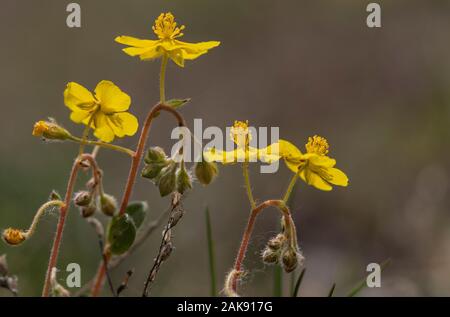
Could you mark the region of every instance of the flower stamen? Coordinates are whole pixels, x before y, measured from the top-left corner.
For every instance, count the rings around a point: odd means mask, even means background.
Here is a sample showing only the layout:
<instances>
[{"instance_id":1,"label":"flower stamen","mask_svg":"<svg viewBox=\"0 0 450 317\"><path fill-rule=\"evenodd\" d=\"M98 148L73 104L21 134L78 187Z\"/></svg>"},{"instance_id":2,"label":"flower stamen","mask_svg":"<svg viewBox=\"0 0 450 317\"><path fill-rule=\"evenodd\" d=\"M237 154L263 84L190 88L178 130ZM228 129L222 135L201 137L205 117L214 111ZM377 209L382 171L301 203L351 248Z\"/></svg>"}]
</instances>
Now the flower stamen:
<instances>
[{"instance_id":1,"label":"flower stamen","mask_svg":"<svg viewBox=\"0 0 450 317\"><path fill-rule=\"evenodd\" d=\"M152 28L155 34L162 40L167 39L174 39L183 36L182 30L186 29L184 25L177 27L174 16L169 12L167 13L161 13L155 21L155 23Z\"/></svg>"},{"instance_id":2,"label":"flower stamen","mask_svg":"<svg viewBox=\"0 0 450 317\"><path fill-rule=\"evenodd\" d=\"M329 145L326 139L317 135L312 136L314 137L308 137L308 142L305 146L308 153L314 153L320 155L326 155L329 151Z\"/></svg>"}]
</instances>

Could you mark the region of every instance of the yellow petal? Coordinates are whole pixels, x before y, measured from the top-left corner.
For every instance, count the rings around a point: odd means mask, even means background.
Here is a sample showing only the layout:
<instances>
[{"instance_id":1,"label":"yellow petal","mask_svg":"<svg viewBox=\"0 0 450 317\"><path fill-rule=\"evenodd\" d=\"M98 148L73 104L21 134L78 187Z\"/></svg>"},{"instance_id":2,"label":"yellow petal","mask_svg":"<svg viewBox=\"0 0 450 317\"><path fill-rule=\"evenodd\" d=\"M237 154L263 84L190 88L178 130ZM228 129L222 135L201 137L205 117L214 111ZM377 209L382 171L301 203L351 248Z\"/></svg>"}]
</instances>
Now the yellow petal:
<instances>
[{"instance_id":1,"label":"yellow petal","mask_svg":"<svg viewBox=\"0 0 450 317\"><path fill-rule=\"evenodd\" d=\"M90 116L90 112L89 111L79 110L75 110L77 111L73 111L70 115L70 118L73 122L78 123L84 123L84 121ZM87 123L87 122L85 123L86 125Z\"/></svg>"},{"instance_id":2,"label":"yellow petal","mask_svg":"<svg viewBox=\"0 0 450 317\"><path fill-rule=\"evenodd\" d=\"M108 122L107 117L104 113L100 112L97 112L94 118L94 127L95 125L94 135L102 141L105 142L109 142L113 141L114 137L114 133L112 129L109 125Z\"/></svg>"},{"instance_id":3,"label":"yellow petal","mask_svg":"<svg viewBox=\"0 0 450 317\"><path fill-rule=\"evenodd\" d=\"M131 46L143 48L144 47L150 47L154 46L159 42L158 40L154 40L140 39L134 37L128 36L119 36L115 38L115 41L121 44L123 44Z\"/></svg>"},{"instance_id":4,"label":"yellow petal","mask_svg":"<svg viewBox=\"0 0 450 317\"><path fill-rule=\"evenodd\" d=\"M205 53L209 50L220 45L220 42L216 41L212 41L195 43L190 43L177 40L174 40L174 43L184 50L189 54L197 54L201 52Z\"/></svg>"},{"instance_id":5,"label":"yellow petal","mask_svg":"<svg viewBox=\"0 0 450 317\"><path fill-rule=\"evenodd\" d=\"M172 59L178 66L183 67L184 67L184 61L183 54L181 50L175 50L167 52L167 53L170 59Z\"/></svg>"},{"instance_id":6,"label":"yellow petal","mask_svg":"<svg viewBox=\"0 0 450 317\"><path fill-rule=\"evenodd\" d=\"M334 167L336 164L336 160L333 159L327 156L318 155L314 153L308 153L304 155L303 154L303 158L307 159L311 162L310 163L316 166L324 167L329 168Z\"/></svg>"},{"instance_id":7,"label":"yellow petal","mask_svg":"<svg viewBox=\"0 0 450 317\"><path fill-rule=\"evenodd\" d=\"M330 183L335 185L344 186L344 187L348 186L348 178L345 173L340 170L336 168L329 168L328 170L327 168L327 173L332 177L327 181Z\"/></svg>"},{"instance_id":8,"label":"yellow petal","mask_svg":"<svg viewBox=\"0 0 450 317\"><path fill-rule=\"evenodd\" d=\"M150 60L158 58L162 56L163 54L165 52L157 47L155 48L153 48L141 54L140 57L141 60Z\"/></svg>"},{"instance_id":9,"label":"yellow petal","mask_svg":"<svg viewBox=\"0 0 450 317\"><path fill-rule=\"evenodd\" d=\"M286 159L298 158L298 157L302 155L302 153L296 146L289 142L285 140L280 139L278 143L279 143L279 155Z\"/></svg>"},{"instance_id":10,"label":"yellow petal","mask_svg":"<svg viewBox=\"0 0 450 317\"><path fill-rule=\"evenodd\" d=\"M87 110L92 109L95 105L95 101L94 97L91 92L84 87L77 83L73 82L69 82L66 87L64 94L64 102L67 107L72 110Z\"/></svg>"},{"instance_id":11,"label":"yellow petal","mask_svg":"<svg viewBox=\"0 0 450 317\"><path fill-rule=\"evenodd\" d=\"M108 116L107 115L108 124L112 129L115 135L122 137L126 135L130 136L134 135L137 131L138 127L138 122L137 118L133 115L124 111L123 113L118 113Z\"/></svg>"},{"instance_id":12,"label":"yellow petal","mask_svg":"<svg viewBox=\"0 0 450 317\"><path fill-rule=\"evenodd\" d=\"M131 101L130 96L123 92L120 88L110 81L104 80L99 83L95 89L95 93L97 98L100 102L101 106L101 111L107 114L113 114L111 113L126 111L130 107Z\"/></svg>"},{"instance_id":13,"label":"yellow petal","mask_svg":"<svg viewBox=\"0 0 450 317\"><path fill-rule=\"evenodd\" d=\"M301 171L299 175L301 179L302 179L309 185L316 187L316 188L324 191L328 191L332 190L332 186L324 180L317 174L307 168L306 168Z\"/></svg>"}]
</instances>

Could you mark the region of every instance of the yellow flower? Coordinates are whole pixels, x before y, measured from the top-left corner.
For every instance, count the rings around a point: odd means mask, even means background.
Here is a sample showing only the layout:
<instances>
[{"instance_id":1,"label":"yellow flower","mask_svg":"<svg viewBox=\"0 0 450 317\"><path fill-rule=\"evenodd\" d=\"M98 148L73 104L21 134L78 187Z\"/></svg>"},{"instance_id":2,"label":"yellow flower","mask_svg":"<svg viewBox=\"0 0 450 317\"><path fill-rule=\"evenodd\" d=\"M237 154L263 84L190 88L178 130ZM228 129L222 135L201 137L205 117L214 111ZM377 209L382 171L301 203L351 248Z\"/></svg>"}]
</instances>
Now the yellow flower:
<instances>
[{"instance_id":1,"label":"yellow flower","mask_svg":"<svg viewBox=\"0 0 450 317\"><path fill-rule=\"evenodd\" d=\"M281 139L278 143L279 147L279 155L284 159L287 166L290 169L295 173L299 173L300 178L304 180L308 184L313 186L321 190L328 191L332 189L332 185L347 186L348 184L348 178L342 171L334 167L336 165L336 161L326 155L329 150L329 146L327 140L319 136L309 137L307 145L305 145L306 153L304 154L294 145L287 141Z\"/></svg>"},{"instance_id":2,"label":"yellow flower","mask_svg":"<svg viewBox=\"0 0 450 317\"><path fill-rule=\"evenodd\" d=\"M236 121L230 131L230 138L233 140L237 147L231 151L224 151L213 148L207 149L204 152L204 158L208 161L213 161L225 164L240 162L256 162L258 159L263 162L268 163L275 161L279 159L278 155L275 155L275 152L271 153L271 148L260 149L250 146L250 142L252 138L251 132L248 127L248 121Z\"/></svg>"},{"instance_id":3,"label":"yellow flower","mask_svg":"<svg viewBox=\"0 0 450 317\"><path fill-rule=\"evenodd\" d=\"M161 57L165 54L181 67L184 67L184 60L192 60L208 52L208 50L218 46L221 42L214 41L195 43L189 43L176 40L183 35L182 31L186 26L177 27L174 17L171 13L162 13L156 20L152 29L159 39L155 40L140 39L128 36L119 36L115 38L116 42L130 46L122 50L127 54L131 56L139 56L141 60L151 60Z\"/></svg>"},{"instance_id":4,"label":"yellow flower","mask_svg":"<svg viewBox=\"0 0 450 317\"><path fill-rule=\"evenodd\" d=\"M94 131L94 135L103 142L111 142L116 137L123 137L126 135L131 136L135 134L138 128L138 121L135 116L127 112L131 103L131 98L118 87L110 81L103 80L95 87L95 96L88 90L79 84L74 82L68 83L64 93L64 100L65 104L72 112L70 116L71 120L77 123L82 123L91 127Z\"/></svg>"}]
</instances>

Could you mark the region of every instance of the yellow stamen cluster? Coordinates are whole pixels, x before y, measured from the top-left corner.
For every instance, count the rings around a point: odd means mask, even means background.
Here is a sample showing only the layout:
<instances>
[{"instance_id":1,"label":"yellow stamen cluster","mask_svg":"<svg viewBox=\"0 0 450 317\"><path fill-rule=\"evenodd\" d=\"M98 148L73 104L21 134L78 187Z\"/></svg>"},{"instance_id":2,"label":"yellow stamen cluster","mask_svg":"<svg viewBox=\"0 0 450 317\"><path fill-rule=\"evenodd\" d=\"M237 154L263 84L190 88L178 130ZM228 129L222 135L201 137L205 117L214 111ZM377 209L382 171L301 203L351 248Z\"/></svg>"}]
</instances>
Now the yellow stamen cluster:
<instances>
[{"instance_id":1,"label":"yellow stamen cluster","mask_svg":"<svg viewBox=\"0 0 450 317\"><path fill-rule=\"evenodd\" d=\"M308 137L308 142L305 146L308 153L314 153L320 155L326 155L329 151L329 146L327 141L325 138L315 135L312 137Z\"/></svg>"},{"instance_id":2,"label":"yellow stamen cluster","mask_svg":"<svg viewBox=\"0 0 450 317\"><path fill-rule=\"evenodd\" d=\"M177 27L174 16L170 13L161 13L157 19L156 18L155 23L152 28L155 34L161 39L174 39L180 37L184 35L181 31L185 29L184 25Z\"/></svg>"},{"instance_id":3,"label":"yellow stamen cluster","mask_svg":"<svg viewBox=\"0 0 450 317\"><path fill-rule=\"evenodd\" d=\"M48 125L45 121L41 120L41 121L36 122L33 129L32 134L34 136L40 137L44 135L43 134L49 130L49 126Z\"/></svg>"},{"instance_id":4,"label":"yellow stamen cluster","mask_svg":"<svg viewBox=\"0 0 450 317\"><path fill-rule=\"evenodd\" d=\"M5 230L4 229L3 236L2 234L4 241L11 245L17 245L23 242L26 238L26 233L19 229L9 228Z\"/></svg>"},{"instance_id":5,"label":"yellow stamen cluster","mask_svg":"<svg viewBox=\"0 0 450 317\"><path fill-rule=\"evenodd\" d=\"M252 136L248 127L248 120L244 121L235 121L233 127L231 127L230 132L230 136L231 138L238 146L243 147L248 145L252 138Z\"/></svg>"}]
</instances>

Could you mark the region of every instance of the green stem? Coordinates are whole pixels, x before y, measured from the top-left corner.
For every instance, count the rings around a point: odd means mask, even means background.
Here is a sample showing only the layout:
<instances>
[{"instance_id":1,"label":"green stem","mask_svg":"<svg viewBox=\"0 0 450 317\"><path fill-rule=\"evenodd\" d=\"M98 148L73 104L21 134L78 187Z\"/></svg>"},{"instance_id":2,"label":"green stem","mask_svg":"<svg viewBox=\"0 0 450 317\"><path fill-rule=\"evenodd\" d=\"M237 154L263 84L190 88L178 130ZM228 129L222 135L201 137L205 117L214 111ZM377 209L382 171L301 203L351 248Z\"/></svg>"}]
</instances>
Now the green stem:
<instances>
[{"instance_id":1,"label":"green stem","mask_svg":"<svg viewBox=\"0 0 450 317\"><path fill-rule=\"evenodd\" d=\"M284 203L287 204L291 194L298 179L298 174L296 173L291 179L290 183L289 184L286 192L283 199Z\"/></svg>"},{"instance_id":2,"label":"green stem","mask_svg":"<svg viewBox=\"0 0 450 317\"><path fill-rule=\"evenodd\" d=\"M256 205L256 203L254 199L252 191L251 186L248 168L248 162L244 162L243 165L243 174L245 182L245 185L247 193L248 198L252 209L255 209Z\"/></svg>"},{"instance_id":3,"label":"green stem","mask_svg":"<svg viewBox=\"0 0 450 317\"><path fill-rule=\"evenodd\" d=\"M168 60L168 58L167 54L164 54L162 58L161 66L160 71L160 102L163 103L166 101L165 90L165 82L166 68Z\"/></svg>"},{"instance_id":4,"label":"green stem","mask_svg":"<svg viewBox=\"0 0 450 317\"><path fill-rule=\"evenodd\" d=\"M127 148L111 144L98 141L89 140L73 136L68 140L85 145L89 145L102 147L128 154L128 155L132 156L136 153L135 152Z\"/></svg>"},{"instance_id":5,"label":"green stem","mask_svg":"<svg viewBox=\"0 0 450 317\"><path fill-rule=\"evenodd\" d=\"M80 143L79 152L79 156L81 156L84 152L85 141L87 140L89 133L90 128L93 120L94 119L95 111L94 112L91 116L83 132L81 140L83 141Z\"/></svg>"}]
</instances>

